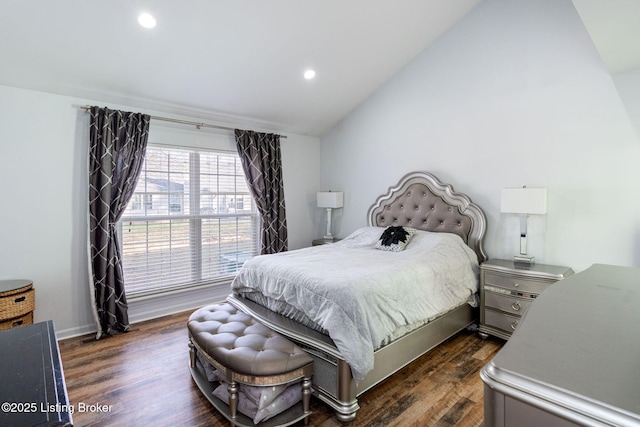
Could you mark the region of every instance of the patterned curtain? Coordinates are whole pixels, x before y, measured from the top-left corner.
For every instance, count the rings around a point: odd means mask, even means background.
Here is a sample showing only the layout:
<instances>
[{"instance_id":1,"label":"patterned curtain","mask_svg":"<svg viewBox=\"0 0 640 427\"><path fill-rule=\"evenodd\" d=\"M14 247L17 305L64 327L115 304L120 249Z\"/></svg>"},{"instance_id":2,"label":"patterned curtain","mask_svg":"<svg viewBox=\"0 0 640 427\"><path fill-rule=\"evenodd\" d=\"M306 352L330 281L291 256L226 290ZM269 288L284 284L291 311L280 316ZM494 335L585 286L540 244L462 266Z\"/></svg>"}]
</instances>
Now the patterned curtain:
<instances>
[{"instance_id":1,"label":"patterned curtain","mask_svg":"<svg viewBox=\"0 0 640 427\"><path fill-rule=\"evenodd\" d=\"M262 231L261 254L269 254L288 250L288 242L284 193L282 174L280 139L279 135L240 130L236 129L235 134L238 152L240 156L247 181L262 219Z\"/></svg>"},{"instance_id":2,"label":"patterned curtain","mask_svg":"<svg viewBox=\"0 0 640 427\"><path fill-rule=\"evenodd\" d=\"M89 191L89 250L90 284L94 297L94 315L98 330L96 339L100 339L103 334L111 335L119 331L127 331L129 326L120 251L119 247L116 224L123 213L134 191L143 162L148 138L150 116L139 113L132 113L94 107L90 108Z\"/></svg>"}]
</instances>

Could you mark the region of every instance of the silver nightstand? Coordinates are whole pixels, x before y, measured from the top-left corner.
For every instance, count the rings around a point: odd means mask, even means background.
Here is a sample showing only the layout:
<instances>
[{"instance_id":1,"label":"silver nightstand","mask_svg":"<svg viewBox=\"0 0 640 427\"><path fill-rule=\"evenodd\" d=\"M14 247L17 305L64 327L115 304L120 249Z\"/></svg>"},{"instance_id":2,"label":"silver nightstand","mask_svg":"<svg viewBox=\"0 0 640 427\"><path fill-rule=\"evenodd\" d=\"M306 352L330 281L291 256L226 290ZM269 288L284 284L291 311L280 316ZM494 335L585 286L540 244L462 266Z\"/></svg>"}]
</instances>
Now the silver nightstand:
<instances>
[{"instance_id":1,"label":"silver nightstand","mask_svg":"<svg viewBox=\"0 0 640 427\"><path fill-rule=\"evenodd\" d=\"M534 264L530 266L521 266L509 260L494 259L480 264L480 297L481 301L479 333L485 337L489 334L505 339L509 338L518 325L521 318L539 294L552 284L573 274L573 270L567 267L539 264Z\"/></svg>"},{"instance_id":2,"label":"silver nightstand","mask_svg":"<svg viewBox=\"0 0 640 427\"><path fill-rule=\"evenodd\" d=\"M320 239L316 239L312 241L312 246L315 246L327 244L332 244L342 239L326 239L322 238Z\"/></svg>"}]
</instances>

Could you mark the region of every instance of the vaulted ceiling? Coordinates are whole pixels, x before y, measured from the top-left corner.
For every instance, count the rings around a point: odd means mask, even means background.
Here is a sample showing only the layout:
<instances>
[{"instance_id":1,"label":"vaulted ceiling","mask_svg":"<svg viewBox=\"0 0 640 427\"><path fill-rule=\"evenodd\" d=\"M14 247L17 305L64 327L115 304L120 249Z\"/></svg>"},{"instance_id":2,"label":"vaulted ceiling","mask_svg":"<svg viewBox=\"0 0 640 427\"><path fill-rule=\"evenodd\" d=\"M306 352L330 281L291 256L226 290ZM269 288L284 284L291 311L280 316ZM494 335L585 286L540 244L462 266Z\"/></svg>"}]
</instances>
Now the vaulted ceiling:
<instances>
[{"instance_id":1,"label":"vaulted ceiling","mask_svg":"<svg viewBox=\"0 0 640 427\"><path fill-rule=\"evenodd\" d=\"M600 55L611 74L616 75L640 70L640 0L572 0Z\"/></svg>"},{"instance_id":2,"label":"vaulted ceiling","mask_svg":"<svg viewBox=\"0 0 640 427\"><path fill-rule=\"evenodd\" d=\"M393 1L349 0L302 1L298 0L192 0L116 1L82 0L11 0L0 16L0 84L152 109L233 124L248 121L269 130L319 135L331 128L390 77L476 6L482 0L397 0ZM617 19L633 22L633 16L640 16L639 2L635 0L573 0L611 72L624 72L634 67L640 68L640 47L629 31L640 31L640 25L628 25L613 38L612 31L621 29ZM142 28L137 21L138 14L145 11L154 15L158 24L152 29ZM308 68L316 71L316 77L307 81L302 75Z\"/></svg>"}]
</instances>

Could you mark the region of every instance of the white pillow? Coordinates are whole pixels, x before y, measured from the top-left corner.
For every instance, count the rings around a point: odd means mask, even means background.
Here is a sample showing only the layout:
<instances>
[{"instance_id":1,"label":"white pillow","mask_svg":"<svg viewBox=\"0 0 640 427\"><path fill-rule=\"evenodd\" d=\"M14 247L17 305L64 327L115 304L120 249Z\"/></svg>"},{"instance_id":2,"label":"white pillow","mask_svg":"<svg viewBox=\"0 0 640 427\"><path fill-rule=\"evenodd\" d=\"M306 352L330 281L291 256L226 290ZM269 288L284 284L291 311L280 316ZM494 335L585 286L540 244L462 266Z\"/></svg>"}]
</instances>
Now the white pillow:
<instances>
[{"instance_id":1,"label":"white pillow","mask_svg":"<svg viewBox=\"0 0 640 427\"><path fill-rule=\"evenodd\" d=\"M248 395L256 393L256 389L265 389L264 392L272 387L257 387L240 384L240 388L238 394L238 405L237 410L247 416L253 419L254 424L264 421L286 410L297 403L302 399L302 389L299 381L293 384L278 386L284 388L275 398L270 401L268 399L261 399L258 405L253 398ZM229 396L226 383L222 383L213 391L213 395L227 403Z\"/></svg>"}]
</instances>

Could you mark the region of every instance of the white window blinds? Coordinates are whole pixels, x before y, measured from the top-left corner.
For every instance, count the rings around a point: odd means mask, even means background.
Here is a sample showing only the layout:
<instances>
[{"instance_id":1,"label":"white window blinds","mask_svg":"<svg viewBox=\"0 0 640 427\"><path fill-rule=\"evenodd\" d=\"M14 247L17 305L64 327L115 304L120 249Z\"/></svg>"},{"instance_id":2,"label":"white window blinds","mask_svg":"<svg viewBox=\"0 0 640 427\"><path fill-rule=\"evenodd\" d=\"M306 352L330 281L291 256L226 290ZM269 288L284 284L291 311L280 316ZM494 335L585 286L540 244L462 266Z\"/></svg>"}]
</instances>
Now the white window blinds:
<instances>
[{"instance_id":1,"label":"white window blinds","mask_svg":"<svg viewBox=\"0 0 640 427\"><path fill-rule=\"evenodd\" d=\"M130 295L159 292L169 289L213 282L234 274L246 260L258 253L259 220L253 200L246 184L239 157L233 153L151 146L147 147L144 165L134 193L119 224L126 292Z\"/></svg>"}]
</instances>

